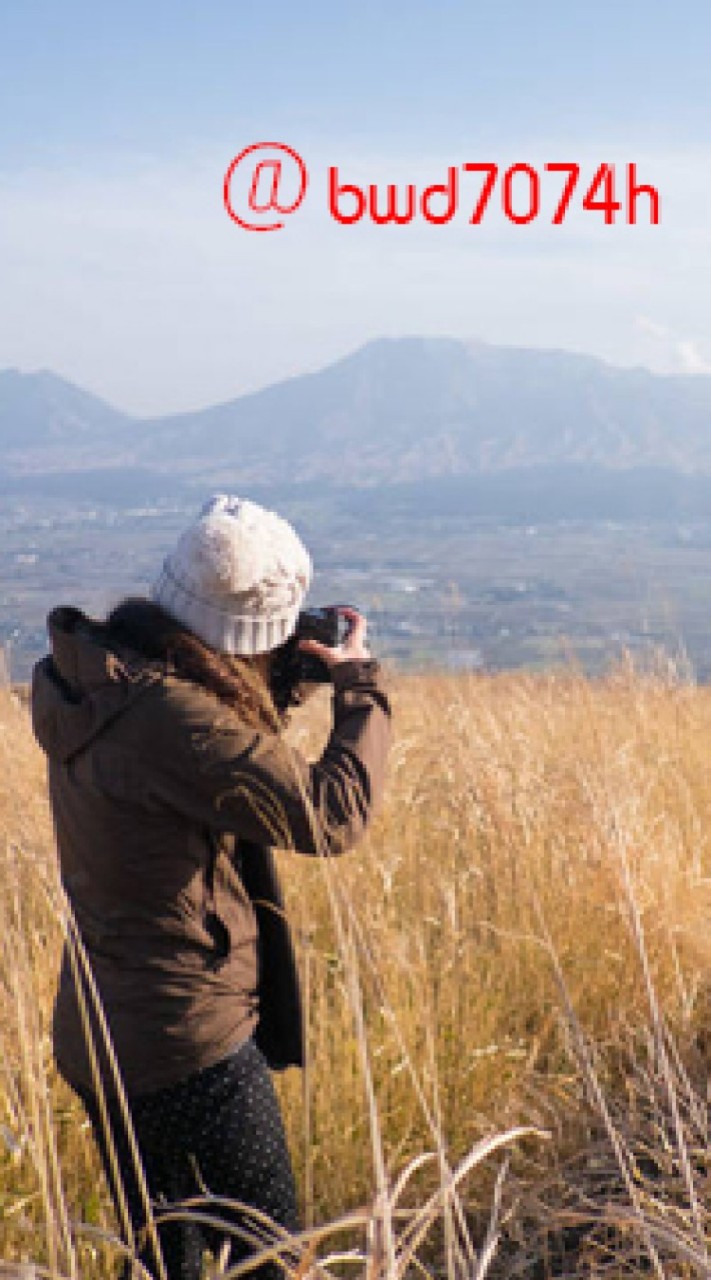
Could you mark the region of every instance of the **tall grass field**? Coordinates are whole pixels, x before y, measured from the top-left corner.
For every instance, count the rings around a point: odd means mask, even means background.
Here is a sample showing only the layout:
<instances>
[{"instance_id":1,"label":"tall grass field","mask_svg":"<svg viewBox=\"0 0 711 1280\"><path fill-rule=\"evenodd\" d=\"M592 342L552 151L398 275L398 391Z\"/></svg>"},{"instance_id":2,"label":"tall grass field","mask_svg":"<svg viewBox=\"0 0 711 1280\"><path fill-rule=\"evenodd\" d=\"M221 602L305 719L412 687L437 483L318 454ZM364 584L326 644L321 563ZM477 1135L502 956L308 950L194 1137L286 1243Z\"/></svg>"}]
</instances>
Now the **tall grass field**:
<instances>
[{"instance_id":1,"label":"tall grass field","mask_svg":"<svg viewBox=\"0 0 711 1280\"><path fill-rule=\"evenodd\" d=\"M595 682L572 670L548 675L392 675L395 740L385 804L358 849L331 861L279 854L300 960L307 1008L308 1069L278 1078L300 1190L304 1230L283 1257L291 1276L405 1278L711 1276L708 1091L711 1048L711 694L660 662L650 674L622 665ZM25 701L6 685L0 698L0 1275L97 1278L118 1274L124 1247L82 1109L52 1065L49 1022L65 919L46 794L44 759L34 743ZM293 718L288 737L313 758L319 753L330 719L326 692ZM205 1275L227 1274L219 1258L205 1259Z\"/></svg>"}]
</instances>

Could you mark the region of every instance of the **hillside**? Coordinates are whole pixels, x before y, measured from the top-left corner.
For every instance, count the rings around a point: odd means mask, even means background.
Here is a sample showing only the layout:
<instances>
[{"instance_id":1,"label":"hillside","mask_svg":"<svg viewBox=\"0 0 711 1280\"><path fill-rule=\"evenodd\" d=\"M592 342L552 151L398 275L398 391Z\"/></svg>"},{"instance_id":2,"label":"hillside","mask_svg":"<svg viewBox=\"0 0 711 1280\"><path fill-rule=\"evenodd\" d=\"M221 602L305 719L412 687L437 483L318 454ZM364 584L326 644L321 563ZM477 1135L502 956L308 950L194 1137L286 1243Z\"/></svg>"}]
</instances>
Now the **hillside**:
<instances>
[{"instance_id":1,"label":"hillside","mask_svg":"<svg viewBox=\"0 0 711 1280\"><path fill-rule=\"evenodd\" d=\"M100 399L47 370L29 374L9 369L0 371L0 471L22 471L46 468L51 470L74 466L93 465L109 459L114 466L119 462L132 428L131 419Z\"/></svg>"},{"instance_id":2,"label":"hillside","mask_svg":"<svg viewBox=\"0 0 711 1280\"><path fill-rule=\"evenodd\" d=\"M492 1235L491 1280L660 1275L672 1280L707 1277L711 1218L707 1096L709 1042L709 884L711 883L710 695L678 681L668 667L654 677L619 668L599 682L568 672L554 677L401 677L393 681L396 736L385 805L365 841L348 858L322 862L284 855L281 862L304 975L310 1052L309 1072L279 1079L306 1222L332 1225L313 1247L319 1258L350 1248L349 1275L377 1280L405 1277L404 1261L412 1248L422 1278L476 1272L499 1177L501 1178L500 1231ZM115 1225L79 1104L51 1070L47 1038L60 941L61 903L45 791L44 762L31 737L26 710L0 689L0 982L10 998L0 1004L0 1258L49 1264L46 1276L104 1280L116 1261ZM291 738L313 757L326 739L327 703L319 698L292 722ZM479 1142L502 1136L512 1163L482 1150L459 1185L456 1213L440 1184ZM391 1230L402 1269L387 1271L379 1243ZM505 1136L513 1125L534 1126L538 1133L514 1143ZM371 1074L374 1111L368 1111L365 1065ZM387 1174L378 1197L376 1168L381 1158Z\"/></svg>"}]
</instances>

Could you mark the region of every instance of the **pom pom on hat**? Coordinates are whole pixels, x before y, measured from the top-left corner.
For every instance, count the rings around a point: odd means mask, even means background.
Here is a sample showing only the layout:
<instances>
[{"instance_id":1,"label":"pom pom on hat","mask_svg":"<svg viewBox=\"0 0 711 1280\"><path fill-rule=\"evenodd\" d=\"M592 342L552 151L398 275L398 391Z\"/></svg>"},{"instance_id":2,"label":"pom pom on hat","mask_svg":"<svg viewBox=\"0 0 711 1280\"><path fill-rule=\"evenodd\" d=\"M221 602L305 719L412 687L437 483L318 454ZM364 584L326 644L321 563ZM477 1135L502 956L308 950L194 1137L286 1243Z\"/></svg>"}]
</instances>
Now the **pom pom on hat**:
<instances>
[{"instance_id":1,"label":"pom pom on hat","mask_svg":"<svg viewBox=\"0 0 711 1280\"><path fill-rule=\"evenodd\" d=\"M295 629L297 617L312 578L311 558L291 525L276 514L248 500L220 494L209 499L197 518L181 536L174 551L165 560L162 571L151 592L153 599L213 648L223 652L242 655L266 652L281 645Z\"/></svg>"}]
</instances>

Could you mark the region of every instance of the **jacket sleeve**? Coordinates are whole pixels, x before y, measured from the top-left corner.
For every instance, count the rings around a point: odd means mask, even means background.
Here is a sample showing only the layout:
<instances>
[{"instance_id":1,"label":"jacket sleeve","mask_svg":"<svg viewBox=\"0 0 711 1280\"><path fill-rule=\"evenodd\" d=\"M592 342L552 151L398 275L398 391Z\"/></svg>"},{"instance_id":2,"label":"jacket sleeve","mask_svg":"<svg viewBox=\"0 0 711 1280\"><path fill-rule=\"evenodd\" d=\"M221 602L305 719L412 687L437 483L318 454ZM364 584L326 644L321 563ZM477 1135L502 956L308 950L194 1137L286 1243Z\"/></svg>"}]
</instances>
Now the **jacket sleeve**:
<instances>
[{"instance_id":1,"label":"jacket sleeve","mask_svg":"<svg viewBox=\"0 0 711 1280\"><path fill-rule=\"evenodd\" d=\"M161 766L156 773L154 760L151 771L162 800L200 823L254 842L294 849L305 854L336 854L347 850L359 839L382 794L386 760L390 739L390 706L376 661L352 660L333 668L333 728L320 760L311 765L278 734L256 731L241 724L234 714L219 707L214 698L190 685L172 688L161 716L166 736Z\"/></svg>"}]
</instances>

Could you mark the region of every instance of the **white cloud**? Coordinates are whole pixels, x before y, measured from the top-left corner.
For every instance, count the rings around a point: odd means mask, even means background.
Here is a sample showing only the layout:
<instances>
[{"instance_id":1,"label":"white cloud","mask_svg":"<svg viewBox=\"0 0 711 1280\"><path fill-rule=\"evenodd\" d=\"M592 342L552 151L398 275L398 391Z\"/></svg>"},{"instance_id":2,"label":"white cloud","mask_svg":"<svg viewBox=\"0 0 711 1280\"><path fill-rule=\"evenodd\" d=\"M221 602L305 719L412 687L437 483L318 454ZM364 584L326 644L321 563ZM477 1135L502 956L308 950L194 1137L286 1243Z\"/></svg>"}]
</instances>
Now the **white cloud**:
<instances>
[{"instance_id":1,"label":"white cloud","mask_svg":"<svg viewBox=\"0 0 711 1280\"><path fill-rule=\"evenodd\" d=\"M701 356L695 343L689 340L679 340L676 345L683 372L691 374L711 374L711 364Z\"/></svg>"},{"instance_id":2,"label":"white cloud","mask_svg":"<svg viewBox=\"0 0 711 1280\"><path fill-rule=\"evenodd\" d=\"M704 358L699 350L697 341L690 339L672 331L669 326L661 324L649 317L640 315L634 319L637 329L655 339L667 352L671 363L669 371L687 374L711 374L711 363Z\"/></svg>"}]
</instances>

